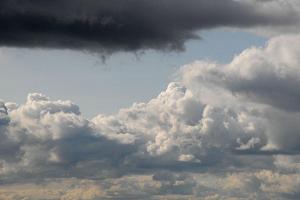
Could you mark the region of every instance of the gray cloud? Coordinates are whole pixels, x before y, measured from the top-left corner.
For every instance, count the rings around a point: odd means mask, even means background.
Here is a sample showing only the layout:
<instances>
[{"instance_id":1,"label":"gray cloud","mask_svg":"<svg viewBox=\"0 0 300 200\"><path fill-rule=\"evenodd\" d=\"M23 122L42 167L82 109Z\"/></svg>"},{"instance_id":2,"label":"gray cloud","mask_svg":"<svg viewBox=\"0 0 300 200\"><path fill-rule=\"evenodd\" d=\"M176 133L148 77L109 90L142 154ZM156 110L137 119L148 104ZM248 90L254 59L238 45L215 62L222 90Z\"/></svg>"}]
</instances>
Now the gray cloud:
<instances>
[{"instance_id":1,"label":"gray cloud","mask_svg":"<svg viewBox=\"0 0 300 200\"><path fill-rule=\"evenodd\" d=\"M79 176L91 177L98 173L98 177L115 176L119 176L118 168L127 156L134 152L134 146L128 144L116 142L96 133L88 120L79 115L79 108L69 101L50 101L46 96L39 94L30 94L25 105L17 106L10 103L7 103L3 110L9 110L9 114L5 113L1 119L8 119L1 127L1 152L0 156L1 168L0 173L5 176L7 173L12 179L16 178L20 180L27 177L32 178L36 176L37 178L46 176L50 177ZM86 170L86 168L94 169L92 171Z\"/></svg>"},{"instance_id":2,"label":"gray cloud","mask_svg":"<svg viewBox=\"0 0 300 200\"><path fill-rule=\"evenodd\" d=\"M181 50L184 46L184 42L189 39L199 38L194 32L198 30L224 26L233 27L276 26L286 26L297 23L299 19L295 2L284 1L285 3L276 1L260 2L256 1L214 0L165 0L161 1L151 0L89 0L85 1L77 0L34 1L30 0L2 0L0 4L0 45L5 46L78 49L82 50L111 52L118 51L132 51L148 49L173 50Z\"/></svg>"},{"instance_id":3,"label":"gray cloud","mask_svg":"<svg viewBox=\"0 0 300 200\"><path fill-rule=\"evenodd\" d=\"M251 48L246 50L239 55L235 57L231 63L225 65L221 65L214 63L199 62L183 68L182 71L182 80L193 92L201 97L202 102L220 106L228 105L239 110L245 106L252 109L251 115L263 122L260 127L262 131L266 134L270 143L280 149L287 151L299 151L299 145L298 141L299 135L298 131L299 127L298 123L299 119L299 102L300 98L299 93L300 80L299 67L300 64L298 56L299 50L297 43L299 42L299 35L288 35L276 37L270 40L264 48ZM244 143L243 148L251 145ZM258 139L253 139L252 144Z\"/></svg>"},{"instance_id":4,"label":"gray cloud","mask_svg":"<svg viewBox=\"0 0 300 200\"><path fill-rule=\"evenodd\" d=\"M234 159L230 152L236 150L241 146L247 146L246 150L254 149L258 150L266 144L264 135L248 129L248 122L257 123L248 118L240 122L236 116L241 114L234 111L202 104L197 99L190 91L178 83L171 83L166 90L148 103L135 104L130 108L121 110L116 116L106 116L100 115L91 120L86 119L80 115L79 108L69 101L52 101L46 96L39 94L30 94L25 104L18 106L7 102L4 110L10 110L4 114L9 121L3 125L1 133L3 137L0 156L2 176L11 179L20 179L46 177L66 177L70 176L81 177L108 178L141 171L152 171L158 169L165 169L173 171L183 170L203 170L209 167L214 168L218 166L228 167L236 164L224 162L229 159ZM250 144L254 139L256 144ZM190 112L191 108L195 112Z\"/></svg>"},{"instance_id":5,"label":"gray cloud","mask_svg":"<svg viewBox=\"0 0 300 200\"><path fill-rule=\"evenodd\" d=\"M90 199L190 199L275 199L296 199L299 195L299 164L300 146L299 123L300 117L298 87L300 80L299 35L286 35L271 39L264 47L253 47L236 56L229 64L222 64L200 61L182 67L178 74L178 82L173 82L155 98L146 103L135 103L131 107L123 109L113 115L99 115L91 119L83 117L78 106L69 101L53 100L41 94L34 93L28 95L26 102L20 105L13 103L1 101L0 106L0 195L3 184L36 181L44 182L51 179L74 177L81 180L92 179L99 185L87 187L94 189L85 194L84 189L69 187L60 193L65 199L88 194L92 195ZM24 194L15 193L22 198Z\"/></svg>"},{"instance_id":6,"label":"gray cloud","mask_svg":"<svg viewBox=\"0 0 300 200\"><path fill-rule=\"evenodd\" d=\"M297 45L299 41L299 35L287 35L271 39L264 48L251 48L244 51L239 55L234 58L232 62L224 66L213 63L198 62L191 66L190 69L186 68L185 70L183 79L187 84L202 83L208 86L207 90L213 88L221 92L228 89L235 97L254 102L272 106L279 109L298 112L300 95L298 88L300 86L299 69L298 70L300 61L298 55L300 50ZM204 90L206 87L200 87ZM193 73L197 73L197 75L193 75Z\"/></svg>"},{"instance_id":7,"label":"gray cloud","mask_svg":"<svg viewBox=\"0 0 300 200\"><path fill-rule=\"evenodd\" d=\"M22 199L26 198L35 200L42 199L57 200L55 199L71 200L84 199L88 200L107 199L112 199L116 200L127 199L160 200L180 200L184 199L207 200L228 199L247 200L256 199L260 200L267 199L276 199L280 200L297 199L299 196L300 176L296 173L285 174L268 170L260 170L255 172L239 172L224 174L215 174L205 173L201 174L193 173L177 173L161 172L151 175L143 175L127 176L113 179L103 180L93 180L72 178L52 179L48 179L39 184L34 184L30 183L24 184L20 183L12 185L0 185L0 198L7 199Z\"/></svg>"}]
</instances>

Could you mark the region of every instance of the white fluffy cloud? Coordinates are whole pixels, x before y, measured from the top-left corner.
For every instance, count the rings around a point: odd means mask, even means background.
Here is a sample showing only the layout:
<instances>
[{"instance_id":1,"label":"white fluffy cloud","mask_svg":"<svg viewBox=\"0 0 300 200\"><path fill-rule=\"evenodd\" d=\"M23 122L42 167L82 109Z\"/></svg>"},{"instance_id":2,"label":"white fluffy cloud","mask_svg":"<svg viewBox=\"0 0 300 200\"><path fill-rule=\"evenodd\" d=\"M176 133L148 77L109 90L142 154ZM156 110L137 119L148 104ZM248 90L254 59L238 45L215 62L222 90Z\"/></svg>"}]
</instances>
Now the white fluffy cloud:
<instances>
[{"instance_id":1,"label":"white fluffy cloud","mask_svg":"<svg viewBox=\"0 0 300 200\"><path fill-rule=\"evenodd\" d=\"M254 47L246 50L235 57L231 63L224 65L213 63L199 62L183 67L181 71L183 83L202 99L202 103L220 106L229 106L235 110L247 110L251 112L246 115L256 118L260 123L260 131L265 133L269 142L269 146L274 146L285 151L292 150L299 150L299 126L300 114L299 110L300 94L300 72L299 45L300 39L299 35L287 35L274 38L269 41L265 47L261 48Z\"/></svg>"},{"instance_id":2,"label":"white fluffy cloud","mask_svg":"<svg viewBox=\"0 0 300 200\"><path fill-rule=\"evenodd\" d=\"M222 163L222 156L228 151L240 150L238 148L259 150L265 143L265 139L254 131L256 124L251 119L244 115L244 111L237 113L229 108L216 107L202 103L185 87L179 83L170 83L167 89L156 98L147 103L135 104L130 108L121 110L116 116L106 116L100 115L91 120L86 119L80 115L79 107L68 101L52 101L46 96L39 94L29 94L26 103L19 106L12 103L2 104L2 134L5 139L1 158L3 174L19 172L21 173L40 174L48 176L60 176L70 173L87 173L100 173L103 167L108 170L113 169L117 171L127 167L134 169L148 167L170 168L175 167L189 167L189 163L198 166ZM94 172L84 168L94 168L100 167Z\"/></svg>"},{"instance_id":3,"label":"white fluffy cloud","mask_svg":"<svg viewBox=\"0 0 300 200\"><path fill-rule=\"evenodd\" d=\"M92 119L83 118L78 106L69 101L54 101L41 94L29 94L25 103L21 105L0 101L0 176L7 182L30 179L58 178L69 177L103 179L130 175L134 176L140 173L153 174L153 182L136 196L130 196L130 191L139 190L140 185L130 184L131 188L125 183L116 188L110 187L105 189L93 188L99 195L104 193L117 198L126 192L128 197L152 199L148 195L176 195L195 196L208 199L245 198L236 192L236 188L242 188L254 198L264 199L260 192L266 192L273 196L276 192L286 195L282 198L296 197L299 191L281 185L281 180L289 183L289 173L299 172L298 156L300 143L300 103L300 60L298 56L300 52L300 35L288 35L271 39L265 47L248 49L235 57L230 64L222 64L201 61L182 67L178 74L178 80L169 84L166 90L147 103L136 103L131 108L122 109L115 115L99 115ZM193 173L193 177L204 172L210 173L210 179L217 181L222 189L214 188L208 183L197 181L188 174ZM224 172L223 182L218 178L212 179L215 170ZM237 170L246 172L230 176L226 173ZM176 173L183 169L187 174ZM82 193L80 188L73 193ZM280 183L273 183L274 179ZM242 175L243 181L239 181ZM67 197L73 197L71 193Z\"/></svg>"}]
</instances>

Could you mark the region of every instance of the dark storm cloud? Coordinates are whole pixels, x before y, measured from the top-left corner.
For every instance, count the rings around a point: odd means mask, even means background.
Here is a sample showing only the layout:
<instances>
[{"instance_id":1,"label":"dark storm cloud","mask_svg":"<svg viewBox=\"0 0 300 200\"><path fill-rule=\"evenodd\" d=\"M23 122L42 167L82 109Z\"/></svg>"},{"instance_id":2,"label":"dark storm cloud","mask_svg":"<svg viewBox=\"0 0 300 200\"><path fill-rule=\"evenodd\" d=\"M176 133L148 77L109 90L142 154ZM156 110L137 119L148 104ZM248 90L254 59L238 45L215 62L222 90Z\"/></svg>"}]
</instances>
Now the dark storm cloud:
<instances>
[{"instance_id":1,"label":"dark storm cloud","mask_svg":"<svg viewBox=\"0 0 300 200\"><path fill-rule=\"evenodd\" d=\"M4 46L58 48L79 49L83 50L113 52L116 51L132 51L145 49L181 50L186 40L198 37L194 31L202 29L223 26L246 27L265 24L272 25L290 24L294 21L289 13L264 12L260 7L260 2L247 2L249 3L231 0L123 0L47 0L43 1L33 0L1 0L0 5L0 45Z\"/></svg>"}]
</instances>

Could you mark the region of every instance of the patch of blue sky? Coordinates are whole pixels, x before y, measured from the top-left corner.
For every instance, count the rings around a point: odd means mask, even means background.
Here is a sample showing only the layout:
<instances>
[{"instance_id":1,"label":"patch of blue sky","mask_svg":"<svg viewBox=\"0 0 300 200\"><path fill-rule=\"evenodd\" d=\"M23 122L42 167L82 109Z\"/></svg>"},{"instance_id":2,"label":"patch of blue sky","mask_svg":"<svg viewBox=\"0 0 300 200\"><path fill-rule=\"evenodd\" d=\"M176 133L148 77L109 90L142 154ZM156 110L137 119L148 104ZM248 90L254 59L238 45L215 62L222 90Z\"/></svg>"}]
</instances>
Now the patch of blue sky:
<instances>
[{"instance_id":1,"label":"patch of blue sky","mask_svg":"<svg viewBox=\"0 0 300 200\"><path fill-rule=\"evenodd\" d=\"M31 92L39 92L51 97L53 99L57 99L63 96L65 99L69 99L80 105L82 113L86 116L91 117L99 113L112 113L116 112L121 108L130 106L133 102L145 102L159 94L172 79L172 75L182 65L201 59L214 60L223 63L229 62L234 56L250 46L260 46L264 45L266 38L240 31L231 31L224 29L216 29L212 30L199 32L201 39L188 41L184 52L174 52L170 53L151 50L136 54L132 53L118 53L111 56L102 63L101 56L93 55L79 51L63 50L8 48L1 48L0 64L1 74L0 84L1 98L10 101L20 103L25 101L24 96Z\"/></svg>"}]
</instances>

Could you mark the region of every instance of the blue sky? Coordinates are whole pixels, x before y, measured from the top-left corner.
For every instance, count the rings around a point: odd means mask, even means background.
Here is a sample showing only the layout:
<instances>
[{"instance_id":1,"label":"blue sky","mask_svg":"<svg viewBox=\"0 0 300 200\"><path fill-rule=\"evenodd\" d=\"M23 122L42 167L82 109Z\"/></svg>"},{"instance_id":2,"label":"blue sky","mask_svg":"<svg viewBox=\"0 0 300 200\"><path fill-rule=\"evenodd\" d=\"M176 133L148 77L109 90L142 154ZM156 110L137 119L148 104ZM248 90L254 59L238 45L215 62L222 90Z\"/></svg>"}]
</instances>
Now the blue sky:
<instances>
[{"instance_id":1,"label":"blue sky","mask_svg":"<svg viewBox=\"0 0 300 200\"><path fill-rule=\"evenodd\" d=\"M128 107L135 102L145 102L158 95L167 85L172 79L173 73L181 66L199 59L212 60L222 63L228 63L237 54L249 47L254 46L263 46L267 39L247 32L219 29L215 29L206 31L200 32L201 40L191 40L186 43L186 51L177 53L159 52L150 50L136 55L133 53L118 53L111 56L103 63L100 56L79 51L61 50L33 49L9 48L0 48L2 77L0 81L0 91L4 91L1 96L4 100L20 103L25 101L24 97L29 93L36 92L42 93L54 99L59 99L62 97L69 99L81 106L81 112L88 117L92 117L99 113L112 113L116 112L121 108Z\"/></svg>"}]
</instances>

